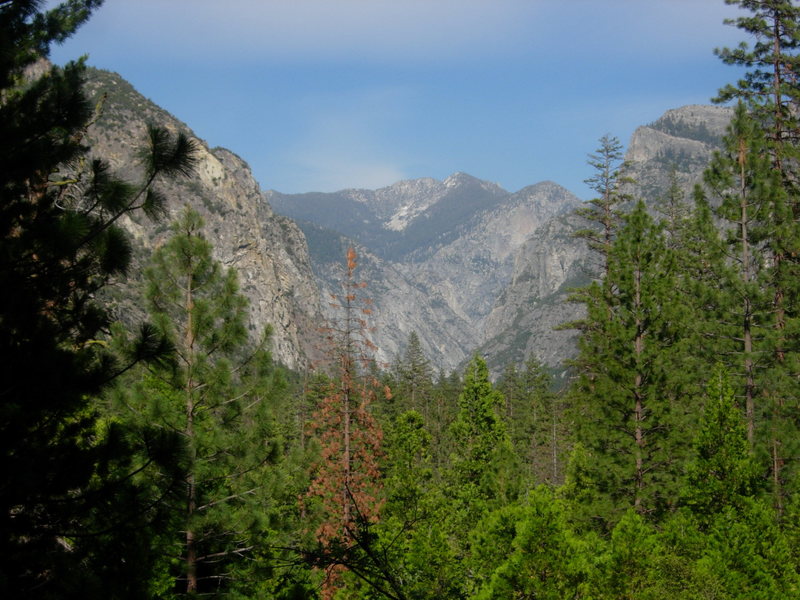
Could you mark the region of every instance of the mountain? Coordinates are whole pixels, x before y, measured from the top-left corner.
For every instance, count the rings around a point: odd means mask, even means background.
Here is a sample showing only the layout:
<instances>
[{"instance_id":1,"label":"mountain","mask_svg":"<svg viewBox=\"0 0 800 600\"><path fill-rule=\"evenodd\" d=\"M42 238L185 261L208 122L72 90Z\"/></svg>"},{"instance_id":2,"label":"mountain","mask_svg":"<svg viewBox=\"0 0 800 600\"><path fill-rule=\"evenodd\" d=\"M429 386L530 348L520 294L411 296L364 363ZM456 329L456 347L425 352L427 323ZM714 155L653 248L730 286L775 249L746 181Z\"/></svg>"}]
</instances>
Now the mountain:
<instances>
[{"instance_id":1,"label":"mountain","mask_svg":"<svg viewBox=\"0 0 800 600\"><path fill-rule=\"evenodd\" d=\"M377 309L375 341L379 349L379 359L387 363L404 350L410 332L417 331L423 349L435 365L448 371L457 368L482 341L484 324L498 296L511 280L515 254L535 230L555 217L571 212L579 203L579 199L553 182L541 182L512 194L495 184L459 172L442 181L427 178L400 182L378 190L345 190L341 192L288 195L270 191L265 195L276 211L296 220L305 233L320 288L331 293L339 289L339 272L347 244L358 247L362 268L359 276L369 283L368 291Z\"/></svg>"},{"instance_id":2,"label":"mountain","mask_svg":"<svg viewBox=\"0 0 800 600\"><path fill-rule=\"evenodd\" d=\"M205 218L207 237L213 242L215 258L238 271L242 291L250 300L251 327L254 335L269 323L273 328L272 352L275 358L290 367L301 368L313 353L315 329L320 320L319 293L311 268L305 238L291 219L275 214L265 199L246 162L229 150L209 147L195 136L187 126L146 99L117 74L91 69L85 86L91 99L101 107L98 117L87 132L87 141L94 155L109 162L113 171L133 181L140 172L136 151L145 139L145 129L148 122L160 125L172 132L183 131L199 143L199 159L195 175L189 179L165 182L160 188L168 200L168 215L162 222L153 222L140 213L124 219L122 224L131 233L136 245L136 257L129 282L112 291L120 320L132 321L142 316L143 310L137 282L141 277L141 269L150 251L169 236L169 222L185 204L190 204Z\"/></svg>"},{"instance_id":3,"label":"mountain","mask_svg":"<svg viewBox=\"0 0 800 600\"><path fill-rule=\"evenodd\" d=\"M497 185L482 181L463 173L456 173L442 182L429 178L403 181L379 190L345 190L333 193L315 193L286 195L273 191L267 192L267 199L275 209L299 222L311 222L342 234L371 248L383 258L400 263L420 249L444 243L457 237L460 229L465 226L476 213L498 202L509 194Z\"/></svg>"},{"instance_id":4,"label":"mountain","mask_svg":"<svg viewBox=\"0 0 800 600\"><path fill-rule=\"evenodd\" d=\"M204 216L217 259L239 271L242 290L249 297L253 333L269 323L274 328L273 354L289 367L302 368L315 358L319 325L331 316L326 294L340 292L345 249L352 244L359 253L358 278L368 283L367 292L376 304L374 340L379 349L378 359L387 363L403 352L410 333L417 332L423 349L435 366L448 371L459 368L474 350L484 354L496 375L509 362L520 363L533 354L554 370L563 370L564 361L575 353L575 332L557 327L581 316L581 306L567 302L569 290L596 277L593 255L571 234L583 225L573 213L582 201L553 182L541 182L513 193L464 173L455 173L443 181L427 178L404 181L376 190L345 190L333 193L284 194L260 189L245 161L227 149L211 148L199 139L200 157L195 177L163 185L171 216L189 203ZM686 192L700 179L731 115L730 108L689 106L669 111L655 122L635 130L627 149L628 174L637 182L628 190L655 209L671 183L671 172ZM116 74L91 69L87 90L102 108L86 137L96 155L109 161L113 169L132 179L140 172L135 151L145 136L145 125L150 122L194 136L187 126L146 99ZM136 265L140 270L150 251L167 238L169 217L158 224L138 214L123 221L136 243ZM140 274L134 268L131 283L110 291L120 319L133 321L143 315L142 302L135 285Z\"/></svg>"},{"instance_id":5,"label":"mountain","mask_svg":"<svg viewBox=\"0 0 800 600\"><path fill-rule=\"evenodd\" d=\"M332 193L287 195L272 191L265 194L276 211L297 220L307 237L315 273L321 289L334 293L339 289L340 266L347 245L357 246L361 257L362 273L376 306L377 328L374 339L385 362L403 351L410 331L416 331L429 358L438 366L448 370L458 368L474 350L484 355L496 376L508 362L520 363L533 355L553 370L564 373L564 361L575 354L577 331L558 327L582 317L582 306L568 302L569 292L598 276L594 256L573 233L587 224L573 214L581 200L553 182L542 182L511 194L497 185L458 172L443 181L428 178L405 181L377 190L348 190ZM730 108L694 105L671 110L651 124L637 128L628 145L626 173L635 182L625 191L635 198L643 198L655 213L674 177L689 198L690 189L702 179L702 172L719 143L731 115Z\"/></svg>"},{"instance_id":6,"label":"mountain","mask_svg":"<svg viewBox=\"0 0 800 600\"><path fill-rule=\"evenodd\" d=\"M514 269L508 287L502 291L485 323L486 334L479 350L496 373L510 362L520 363L532 355L553 369L562 369L563 361L575 355L576 330L557 330L558 325L582 318L582 305L567 302L571 289L585 284L599 275L592 256L584 242L573 237L573 232L587 225L584 221L572 215L552 220L532 234L518 250L514 258ZM633 198L642 198L655 214L670 186L672 172L689 202L692 188L702 181L702 173L719 144L732 114L730 107L691 105L668 111L653 123L637 128L629 141L625 155L626 173L633 181L625 191Z\"/></svg>"},{"instance_id":7,"label":"mountain","mask_svg":"<svg viewBox=\"0 0 800 600\"><path fill-rule=\"evenodd\" d=\"M629 142L625 158L630 164L629 173L635 184L631 190L634 196L643 198L651 205L656 204L665 194L670 185L670 173L675 172L679 183L687 192L702 179L702 173L715 150L719 147L723 135L732 115L732 108L720 106L689 105L676 109L669 110L657 120L650 124L636 129Z\"/></svg>"}]
</instances>

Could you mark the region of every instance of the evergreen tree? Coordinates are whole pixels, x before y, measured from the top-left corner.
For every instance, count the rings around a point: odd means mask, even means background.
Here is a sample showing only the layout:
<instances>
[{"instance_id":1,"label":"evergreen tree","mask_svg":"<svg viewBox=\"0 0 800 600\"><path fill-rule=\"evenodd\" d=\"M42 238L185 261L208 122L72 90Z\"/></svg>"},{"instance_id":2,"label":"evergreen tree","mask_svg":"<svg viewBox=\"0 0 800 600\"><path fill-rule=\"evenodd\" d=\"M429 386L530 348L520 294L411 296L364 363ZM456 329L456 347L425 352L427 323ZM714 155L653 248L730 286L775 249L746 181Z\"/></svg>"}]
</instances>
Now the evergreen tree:
<instances>
[{"instance_id":1,"label":"evergreen tree","mask_svg":"<svg viewBox=\"0 0 800 600\"><path fill-rule=\"evenodd\" d=\"M164 583L181 582L175 588L188 595L231 589L230 577L242 568L236 564L253 551L254 540L264 536L264 521L276 510L274 497L281 490L265 488L272 477L269 468L280 456L280 442L270 410L284 386L265 349L268 331L256 347L248 343L246 298L239 293L236 272L224 269L212 256L212 247L202 234L203 222L199 214L187 207L173 225L173 236L155 252L145 273L147 306L158 329L175 347L175 359L169 364L155 365L118 399L122 417L150 423L166 431L179 431L184 441L186 458L183 493L170 502L175 522L175 538L169 541L182 557Z\"/></svg>"},{"instance_id":2,"label":"evergreen tree","mask_svg":"<svg viewBox=\"0 0 800 600\"><path fill-rule=\"evenodd\" d=\"M680 351L675 354L672 361L674 367L671 377L680 384L681 394L680 403L686 419L686 434L691 436L692 424L699 420L708 378L717 361L735 361L734 348L739 349L730 333L742 324L735 315L741 304L738 298L729 293L735 274L730 261L730 248L718 225L719 220L709 203L706 191L699 184L694 191L694 205L675 231L665 230L667 247L672 253L675 261L674 294L675 302L682 306L681 341Z\"/></svg>"},{"instance_id":3,"label":"evergreen tree","mask_svg":"<svg viewBox=\"0 0 800 600\"><path fill-rule=\"evenodd\" d=\"M707 595L712 593L725 598L791 598L798 596L800 583L787 538L778 525L777 512L757 497L762 482L748 444L746 422L741 412L734 404L733 390L723 369L717 366L708 388L708 400L704 422L695 444L695 460L689 464L683 502L689 510L696 524L683 524L676 552L694 558L694 586ZM692 533L694 526L700 534Z\"/></svg>"},{"instance_id":4,"label":"evergreen tree","mask_svg":"<svg viewBox=\"0 0 800 600\"><path fill-rule=\"evenodd\" d=\"M792 423L796 407L794 383L800 370L800 357L796 351L800 334L800 170L800 124L798 120L800 93L796 75L800 64L800 7L790 0L725 0L730 4L740 7L751 14L728 21L756 39L751 49L745 41L734 49L726 48L716 51L724 62L749 68L742 80L721 89L717 101L741 98L763 131L767 141L766 150L773 173L779 179L779 192L770 199L767 235L763 241L769 265L767 293L771 296L771 328L766 346L771 355L762 392L765 411L764 441L759 447L766 449L769 457L775 505L780 511L795 486L796 427Z\"/></svg>"},{"instance_id":5,"label":"evergreen tree","mask_svg":"<svg viewBox=\"0 0 800 600\"><path fill-rule=\"evenodd\" d=\"M764 350L765 335L763 329L770 308L765 293L764 269L765 257L760 254L772 200L780 189L771 169L761 131L747 113L744 105L740 102L724 140L724 151L717 152L705 173L704 180L708 188L719 201L716 213L729 227L727 231L727 254L730 258L728 265L718 265L717 282L723 295L717 303L719 310L716 315L716 337L727 340L721 348L724 356L736 356L735 363L729 367L742 374L742 391L746 412L749 442L753 444L755 428L755 400L757 393L757 371L763 371L768 354Z\"/></svg>"},{"instance_id":6,"label":"evergreen tree","mask_svg":"<svg viewBox=\"0 0 800 600\"><path fill-rule=\"evenodd\" d=\"M638 600L644 598L659 598L658 594L653 594L657 579L656 570L659 556L662 552L659 539L653 527L645 521L638 512L629 508L618 522L611 533L607 551L602 557L601 568L596 571L596 578L591 584L591 588L596 591L599 598L611 600Z\"/></svg>"},{"instance_id":7,"label":"evergreen tree","mask_svg":"<svg viewBox=\"0 0 800 600\"><path fill-rule=\"evenodd\" d=\"M756 39L752 49L745 41L735 48L716 49L715 53L727 64L746 67L750 70L735 85L729 84L721 89L714 101L721 102L737 99L744 101L767 132L772 141L772 162L780 174L788 177L791 170L796 170L798 119L798 106L800 102L800 90L797 85L796 76L800 63L800 8L790 0L725 0L727 4L736 6L752 14L726 20L727 24L734 25ZM797 183L796 177L792 176L787 179Z\"/></svg>"},{"instance_id":8,"label":"evergreen tree","mask_svg":"<svg viewBox=\"0 0 800 600\"><path fill-rule=\"evenodd\" d=\"M451 461L453 493L462 510L473 517L481 508L481 503L500 504L514 498L519 484L517 478L518 461L500 413L504 404L503 395L490 383L488 368L484 360L476 354L467 366L463 388L458 400L459 412L449 431L454 443L454 453Z\"/></svg>"},{"instance_id":9,"label":"evergreen tree","mask_svg":"<svg viewBox=\"0 0 800 600\"><path fill-rule=\"evenodd\" d=\"M686 484L683 491L683 503L691 509L694 514L702 518L715 514L725 507L741 507L744 498L753 496L757 489L757 473L748 442L746 421L741 412L734 404L734 393L724 370L720 364L715 370L708 386L705 416L695 444L695 458L688 466Z\"/></svg>"},{"instance_id":10,"label":"evergreen tree","mask_svg":"<svg viewBox=\"0 0 800 600\"><path fill-rule=\"evenodd\" d=\"M405 351L397 367L397 377L398 385L392 388L395 403L401 403L404 409L418 411L428 423L433 415L432 400L433 374L430 362L425 356L418 336L416 332L410 333Z\"/></svg>"},{"instance_id":11,"label":"evergreen tree","mask_svg":"<svg viewBox=\"0 0 800 600\"><path fill-rule=\"evenodd\" d=\"M440 369L433 386L432 393L432 415L426 425L432 436L431 451L434 467L434 473L436 477L445 471L453 452L453 440L449 434L450 428L455 419L458 412L458 397L462 388L462 382L459 374L455 370L448 375Z\"/></svg>"},{"instance_id":12,"label":"evergreen tree","mask_svg":"<svg viewBox=\"0 0 800 600\"><path fill-rule=\"evenodd\" d=\"M377 398L379 382L374 376L365 375L365 366L369 364L374 346L368 339L366 318L371 312L370 306L359 306L359 290L366 286L355 280L356 254L352 247L347 252L343 294L337 298L341 316L329 329L335 378L312 419L311 427L321 446L320 458L313 467L312 482L306 494L306 501L315 502L321 514L315 536L322 550L316 561L327 569L322 596L332 598L340 584L340 575L347 564L356 565L351 553L364 542L362 534L368 535L369 525L377 521L382 500L378 460L381 453L382 431L368 408ZM386 388L383 393L390 398L391 392Z\"/></svg>"},{"instance_id":13,"label":"evergreen tree","mask_svg":"<svg viewBox=\"0 0 800 600\"><path fill-rule=\"evenodd\" d=\"M50 44L65 41L102 3L94 0L72 0L43 12L39 1L17 0L0 4L0 174L0 314L0 376L4 382L0 402L0 557L0 595L7 597L145 597L143 570L150 568L149 525L155 516L147 501L147 491L131 482L129 469L136 469L131 438L147 437L152 458L169 470L175 439L144 428L136 431L99 419L96 399L114 378L137 361L158 355L165 349L151 328L143 328L128 357L113 356L105 341L110 318L95 298L111 278L124 276L131 256L127 238L114 224L124 214L139 208L157 214L162 200L154 187L161 177L189 173L193 160L193 143L183 135L174 140L160 129L152 128L144 156L145 180L134 185L114 177L107 164L85 147L84 133L92 118L92 109L82 91L84 68L81 61L59 68L43 65L46 75L35 78L29 68L47 56Z\"/></svg>"},{"instance_id":14,"label":"evergreen tree","mask_svg":"<svg viewBox=\"0 0 800 600\"><path fill-rule=\"evenodd\" d=\"M520 372L513 364L506 368L498 386L505 399L503 415L510 438L518 455L525 464L531 477L538 483L550 482L554 483L560 479L560 455L563 438L563 427L561 411L556 394L551 391L552 378L536 358L532 357L526 361L524 370Z\"/></svg>"},{"instance_id":15,"label":"evergreen tree","mask_svg":"<svg viewBox=\"0 0 800 600\"><path fill-rule=\"evenodd\" d=\"M679 249L691 216L691 208L685 198L686 194L679 183L676 166L670 169L669 176L670 185L665 195L660 200L655 209L662 215L660 222L664 228L668 245L672 250Z\"/></svg>"},{"instance_id":16,"label":"evergreen tree","mask_svg":"<svg viewBox=\"0 0 800 600\"><path fill-rule=\"evenodd\" d=\"M534 489L524 501L494 511L476 527L473 533L474 561L473 569L480 585L479 592L473 597L481 599L530 598L556 599L589 597L587 583L593 571L589 554L599 552L598 544L590 548L570 531L565 518L563 505L553 494L551 490L542 486Z\"/></svg>"},{"instance_id":17,"label":"evergreen tree","mask_svg":"<svg viewBox=\"0 0 800 600\"><path fill-rule=\"evenodd\" d=\"M622 185L630 181L623 174L624 167L622 145L616 137L607 134L600 138L600 145L595 154L590 154L588 164L595 169L595 174L584 182L599 195L589 201L589 205L576 210L576 214L590 222L590 227L575 232L576 237L586 239L589 247L600 255L602 274L608 274L608 259L615 236L621 222L619 205L631 199L622 192Z\"/></svg>"},{"instance_id":18,"label":"evergreen tree","mask_svg":"<svg viewBox=\"0 0 800 600\"><path fill-rule=\"evenodd\" d=\"M387 437L387 457L386 464L387 512L402 515L415 512L430 489L433 472L430 451L431 437L425 426L421 415L415 411L409 411L399 416L393 424Z\"/></svg>"},{"instance_id":19,"label":"evergreen tree","mask_svg":"<svg viewBox=\"0 0 800 600\"><path fill-rule=\"evenodd\" d=\"M675 259L667 248L660 228L655 225L641 202L626 218L626 222L611 250L607 278L588 287L586 328L579 341L578 378L573 390L573 408L578 440L584 445L589 455L588 467L599 493L598 499L605 499L616 512L632 508L643 514L658 514L674 501L676 473L679 467L680 445L673 440L684 411L678 402L682 395L679 362L684 342L681 338L682 309L674 300ZM595 518L608 519L613 517L598 503Z\"/></svg>"},{"instance_id":20,"label":"evergreen tree","mask_svg":"<svg viewBox=\"0 0 800 600\"><path fill-rule=\"evenodd\" d=\"M747 499L741 508L725 506L714 519L707 534L703 555L696 563L697 580L701 582L707 598L712 593L719 597L746 600L752 599L797 598L800 594L800 582L787 539L777 523L777 514L773 509L756 500Z\"/></svg>"}]
</instances>

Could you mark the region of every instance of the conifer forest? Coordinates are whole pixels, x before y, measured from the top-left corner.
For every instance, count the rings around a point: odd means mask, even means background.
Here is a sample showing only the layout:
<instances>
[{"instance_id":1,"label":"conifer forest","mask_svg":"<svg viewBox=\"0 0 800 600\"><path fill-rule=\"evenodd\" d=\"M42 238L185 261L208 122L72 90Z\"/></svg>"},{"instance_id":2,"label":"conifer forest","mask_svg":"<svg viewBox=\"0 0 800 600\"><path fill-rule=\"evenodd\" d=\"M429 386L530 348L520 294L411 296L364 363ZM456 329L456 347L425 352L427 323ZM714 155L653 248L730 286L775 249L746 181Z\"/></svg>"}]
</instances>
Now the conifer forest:
<instances>
[{"instance_id":1,"label":"conifer forest","mask_svg":"<svg viewBox=\"0 0 800 600\"><path fill-rule=\"evenodd\" d=\"M84 138L99 109L83 92L87 66L82 58L61 67L43 63L51 46L68 38L101 8L102 0L71 0L58 4L29 0L0 0L0 555L0 597L11 599L482 599L800 599L800 8L794 0L724 0L745 12L736 22L743 45L715 51L721 61L745 69L743 78L708 94L734 110L727 132L691 196L667 189L658 208L630 195L621 143L608 134L576 169L584 171L595 196L576 212L583 225L573 233L588 245L600 276L571 294L585 316L559 326L578 331L578 350L560 379L533 357L494 376L478 353L460 371L442 372L426 357L416 332L391 364L378 363L370 334L375 310L354 249L341 258L344 285L330 300L335 316L317 330L320 359L304 369L289 369L270 356L272 330L254 331L236 270L217 261L202 216L190 206L170 216L165 209L167 182L193 179L198 155L194 139L149 123L130 178L121 178ZM133 213L169 228L168 240L138 262L122 221ZM135 280L142 315L135 325L114 318L113 290Z\"/></svg>"}]
</instances>

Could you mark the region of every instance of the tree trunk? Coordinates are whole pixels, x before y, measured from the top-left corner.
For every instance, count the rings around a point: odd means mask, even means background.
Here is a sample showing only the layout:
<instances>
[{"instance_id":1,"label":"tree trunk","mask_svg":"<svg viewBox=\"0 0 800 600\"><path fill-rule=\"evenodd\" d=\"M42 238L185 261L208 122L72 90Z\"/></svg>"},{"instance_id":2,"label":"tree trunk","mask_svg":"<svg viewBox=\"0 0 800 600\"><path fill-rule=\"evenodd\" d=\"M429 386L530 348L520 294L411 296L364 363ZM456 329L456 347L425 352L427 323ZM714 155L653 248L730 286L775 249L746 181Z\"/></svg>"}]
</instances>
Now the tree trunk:
<instances>
[{"instance_id":1,"label":"tree trunk","mask_svg":"<svg viewBox=\"0 0 800 600\"><path fill-rule=\"evenodd\" d=\"M740 140L738 160L740 171L740 229L742 276L745 288L745 292L743 296L743 341L745 384L745 407L747 426L747 437L751 448L753 447L755 422L754 397L755 384L754 379L754 367L752 357L753 348L752 329L753 308L750 296L749 285L752 277L748 227L749 221L746 171L747 149L746 140Z\"/></svg>"},{"instance_id":2,"label":"tree trunk","mask_svg":"<svg viewBox=\"0 0 800 600\"><path fill-rule=\"evenodd\" d=\"M186 516L186 562L187 594L196 593L198 585L197 574L197 550L195 534L192 523L197 501L196 495L194 425L194 409L195 411L193 374L194 358L193 291L193 278L189 276L186 290L185 311L187 316L184 334L185 358L187 369L187 379L185 387L186 409L186 424L185 433L190 453L190 463L187 481Z\"/></svg>"},{"instance_id":3,"label":"tree trunk","mask_svg":"<svg viewBox=\"0 0 800 600\"><path fill-rule=\"evenodd\" d=\"M637 512L642 512L641 498L644 485L644 461L643 457L645 440L643 428L644 416L644 400L642 394L643 377L641 371L641 359L644 347L644 335L641 314L641 270L637 267L634 274L635 295L634 302L636 332L634 342L634 349L636 372L634 380L635 456L635 490L634 507Z\"/></svg>"}]
</instances>

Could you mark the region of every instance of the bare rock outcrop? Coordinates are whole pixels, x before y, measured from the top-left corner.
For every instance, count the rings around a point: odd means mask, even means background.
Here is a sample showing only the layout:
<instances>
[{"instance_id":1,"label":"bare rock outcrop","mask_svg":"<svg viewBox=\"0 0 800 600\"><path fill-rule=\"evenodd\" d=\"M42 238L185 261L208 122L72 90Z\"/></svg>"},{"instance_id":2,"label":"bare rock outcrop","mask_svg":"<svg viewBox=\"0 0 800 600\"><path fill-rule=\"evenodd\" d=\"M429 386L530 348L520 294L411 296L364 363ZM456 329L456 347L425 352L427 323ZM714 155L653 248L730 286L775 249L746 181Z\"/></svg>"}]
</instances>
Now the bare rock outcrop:
<instances>
[{"instance_id":1,"label":"bare rock outcrop","mask_svg":"<svg viewBox=\"0 0 800 600\"><path fill-rule=\"evenodd\" d=\"M137 243L137 260L125 294L117 294L122 299L119 310L121 318L139 317L143 311L136 280L149 252L169 236L168 222L186 205L190 205L204 216L207 237L213 244L215 258L238 271L241 290L250 300L251 328L255 337L267 324L273 327L272 351L275 358L290 367L301 368L308 359L314 327L319 321L319 294L311 269L304 234L291 220L274 214L245 161L229 150L209 147L198 139L199 151L195 174L191 178L166 181L158 185L168 200L168 216L159 222L154 222L139 213L125 219L123 223ZM92 70L87 85L88 94L101 105L99 117L88 131L87 139L94 155L108 161L113 169L124 177L135 180L141 173L136 153L145 139L147 123L154 123L173 132L181 131L197 139L187 126L143 97L117 74Z\"/></svg>"}]
</instances>

